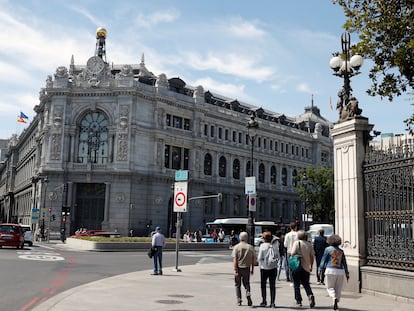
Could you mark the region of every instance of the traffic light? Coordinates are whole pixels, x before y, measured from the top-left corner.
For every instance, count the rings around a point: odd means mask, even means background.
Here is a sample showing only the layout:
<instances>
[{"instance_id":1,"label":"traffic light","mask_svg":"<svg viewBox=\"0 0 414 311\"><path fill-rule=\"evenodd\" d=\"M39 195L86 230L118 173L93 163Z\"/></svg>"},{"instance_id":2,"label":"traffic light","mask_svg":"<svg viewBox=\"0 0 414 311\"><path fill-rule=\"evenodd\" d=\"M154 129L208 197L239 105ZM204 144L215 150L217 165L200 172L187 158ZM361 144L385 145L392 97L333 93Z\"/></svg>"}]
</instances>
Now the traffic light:
<instances>
[{"instance_id":1,"label":"traffic light","mask_svg":"<svg viewBox=\"0 0 414 311\"><path fill-rule=\"evenodd\" d=\"M55 221L56 219L56 215L54 213L52 216L52 221Z\"/></svg>"}]
</instances>

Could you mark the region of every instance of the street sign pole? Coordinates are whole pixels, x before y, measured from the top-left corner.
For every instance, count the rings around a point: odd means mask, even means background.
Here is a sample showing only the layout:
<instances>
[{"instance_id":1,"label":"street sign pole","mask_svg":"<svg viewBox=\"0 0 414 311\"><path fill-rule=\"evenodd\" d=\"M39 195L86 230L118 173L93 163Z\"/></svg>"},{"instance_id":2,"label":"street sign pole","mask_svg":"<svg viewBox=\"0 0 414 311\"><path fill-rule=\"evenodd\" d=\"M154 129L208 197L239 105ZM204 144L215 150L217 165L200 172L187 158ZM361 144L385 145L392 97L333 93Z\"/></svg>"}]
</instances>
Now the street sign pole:
<instances>
[{"instance_id":1,"label":"street sign pole","mask_svg":"<svg viewBox=\"0 0 414 311\"><path fill-rule=\"evenodd\" d=\"M176 235L176 246L175 265L175 269L172 271L178 272L182 272L182 270L178 268L179 248L179 242L181 234L181 212L187 212L187 206L188 198L187 194L188 184L188 171L184 170L180 170L175 173L174 195L173 200L174 198L174 212L177 212Z\"/></svg>"}]
</instances>

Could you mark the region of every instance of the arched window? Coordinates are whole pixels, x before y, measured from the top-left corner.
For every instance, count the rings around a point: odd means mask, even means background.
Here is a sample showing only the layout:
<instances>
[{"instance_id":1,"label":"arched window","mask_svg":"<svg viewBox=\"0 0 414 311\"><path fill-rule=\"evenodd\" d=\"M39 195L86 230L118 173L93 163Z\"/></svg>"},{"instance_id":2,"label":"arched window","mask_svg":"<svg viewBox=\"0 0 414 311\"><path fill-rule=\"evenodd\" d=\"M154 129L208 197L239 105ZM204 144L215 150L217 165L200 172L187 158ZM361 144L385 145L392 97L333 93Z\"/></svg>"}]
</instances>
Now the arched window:
<instances>
[{"instance_id":1,"label":"arched window","mask_svg":"<svg viewBox=\"0 0 414 311\"><path fill-rule=\"evenodd\" d=\"M287 170L288 169L284 168L282 170L282 184L283 186L287 186Z\"/></svg>"},{"instance_id":2,"label":"arched window","mask_svg":"<svg viewBox=\"0 0 414 311\"><path fill-rule=\"evenodd\" d=\"M96 112L90 112L84 116L80 123L79 136L78 153L77 162L82 163L94 163L103 164L108 162L108 129L109 121L107 116L102 112L94 111Z\"/></svg>"},{"instance_id":3,"label":"arched window","mask_svg":"<svg viewBox=\"0 0 414 311\"><path fill-rule=\"evenodd\" d=\"M233 162L233 178L236 179L240 179L240 161L237 159L236 158Z\"/></svg>"},{"instance_id":4,"label":"arched window","mask_svg":"<svg viewBox=\"0 0 414 311\"><path fill-rule=\"evenodd\" d=\"M212 157L208 152L205 156L204 161L204 174L207 175L212 175Z\"/></svg>"},{"instance_id":5,"label":"arched window","mask_svg":"<svg viewBox=\"0 0 414 311\"><path fill-rule=\"evenodd\" d=\"M260 163L259 168L259 174L258 178L259 182L264 183L265 181L265 167L263 163Z\"/></svg>"},{"instance_id":6,"label":"arched window","mask_svg":"<svg viewBox=\"0 0 414 311\"><path fill-rule=\"evenodd\" d=\"M226 158L223 156L221 156L219 160L219 176L222 177L226 177Z\"/></svg>"},{"instance_id":7,"label":"arched window","mask_svg":"<svg viewBox=\"0 0 414 311\"><path fill-rule=\"evenodd\" d=\"M276 184L277 176L277 171L275 166L273 166L271 167L270 178L271 184Z\"/></svg>"},{"instance_id":8,"label":"arched window","mask_svg":"<svg viewBox=\"0 0 414 311\"><path fill-rule=\"evenodd\" d=\"M292 172L292 184L295 188L297 185L297 171L295 168Z\"/></svg>"}]
</instances>

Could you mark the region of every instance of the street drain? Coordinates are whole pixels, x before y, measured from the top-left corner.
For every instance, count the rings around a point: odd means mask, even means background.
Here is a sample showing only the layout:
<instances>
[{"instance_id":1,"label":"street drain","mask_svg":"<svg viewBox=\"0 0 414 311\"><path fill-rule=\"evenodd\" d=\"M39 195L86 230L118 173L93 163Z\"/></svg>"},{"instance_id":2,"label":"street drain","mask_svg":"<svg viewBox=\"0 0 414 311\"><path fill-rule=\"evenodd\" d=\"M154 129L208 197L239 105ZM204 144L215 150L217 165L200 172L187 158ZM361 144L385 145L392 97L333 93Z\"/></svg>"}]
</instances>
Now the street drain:
<instances>
[{"instance_id":1,"label":"street drain","mask_svg":"<svg viewBox=\"0 0 414 311\"><path fill-rule=\"evenodd\" d=\"M172 295L168 295L169 297L178 298L192 298L195 296L183 294L174 294Z\"/></svg>"},{"instance_id":2,"label":"street drain","mask_svg":"<svg viewBox=\"0 0 414 311\"><path fill-rule=\"evenodd\" d=\"M180 304L184 302L177 300L176 300L157 300L156 302L164 304Z\"/></svg>"}]
</instances>

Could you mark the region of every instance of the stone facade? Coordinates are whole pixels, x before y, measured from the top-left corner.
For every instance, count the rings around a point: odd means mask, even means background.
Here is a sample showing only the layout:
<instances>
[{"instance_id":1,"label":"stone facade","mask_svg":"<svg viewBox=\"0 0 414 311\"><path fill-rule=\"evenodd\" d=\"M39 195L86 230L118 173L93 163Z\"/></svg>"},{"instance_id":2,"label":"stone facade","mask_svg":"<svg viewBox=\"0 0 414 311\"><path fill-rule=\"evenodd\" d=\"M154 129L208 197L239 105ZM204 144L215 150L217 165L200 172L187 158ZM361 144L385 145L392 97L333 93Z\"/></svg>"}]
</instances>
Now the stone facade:
<instances>
[{"instance_id":1,"label":"stone facade","mask_svg":"<svg viewBox=\"0 0 414 311\"><path fill-rule=\"evenodd\" d=\"M258 203L255 219L289 222L303 213L302 203L295 189L295 177L307 166L332 166L332 141L330 135L331 124L321 116L316 106L306 107L304 113L294 118L246 104L205 90L202 86L192 87L179 78L169 78L164 74L155 75L146 68L143 56L139 64L109 65L100 54L96 54L84 65L76 65L73 56L69 68L60 65L54 74L47 77L45 86L41 89L34 119L29 126L9 148L8 156L1 167L0 200L2 221L17 221L47 228L54 232L59 231L63 223L71 234L78 228L118 230L124 236L132 230L137 235L147 234L156 224L173 231L174 217L171 202L175 171L180 169L189 170L189 197L223 193L221 205L214 199L191 201L188 212L183 215L183 229L195 230L203 228L205 222L218 218L247 216L244 188L244 181L250 170L251 148L248 137L247 123L252 112L256 114L259 126L254 144L253 170L257 180Z\"/></svg>"}]
</instances>

